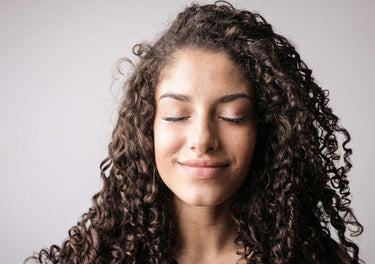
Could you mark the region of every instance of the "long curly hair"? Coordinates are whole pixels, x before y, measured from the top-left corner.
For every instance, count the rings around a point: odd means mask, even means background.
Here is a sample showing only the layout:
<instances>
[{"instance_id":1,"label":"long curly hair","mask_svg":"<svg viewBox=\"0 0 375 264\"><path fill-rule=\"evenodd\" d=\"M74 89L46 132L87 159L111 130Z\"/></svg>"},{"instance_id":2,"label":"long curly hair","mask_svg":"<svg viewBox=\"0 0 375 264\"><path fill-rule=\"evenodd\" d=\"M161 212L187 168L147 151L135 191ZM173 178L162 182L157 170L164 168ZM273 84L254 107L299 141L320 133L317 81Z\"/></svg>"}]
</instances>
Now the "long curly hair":
<instances>
[{"instance_id":1,"label":"long curly hair","mask_svg":"<svg viewBox=\"0 0 375 264\"><path fill-rule=\"evenodd\" d=\"M26 260L35 260L39 263L106 263L110 264L131 263L176 263L170 254L179 239L172 194L160 178L155 163L153 140L153 126L155 110L155 89L163 69L173 58L177 51L187 48L224 52L231 58L251 83L256 93L256 118L258 125L258 137L252 166L244 183L238 191L238 199L232 204L231 213L236 225L237 235L235 243L243 249L237 253L248 263L342 263L337 253L340 249L350 253L352 263L361 263L358 246L348 237L361 235L363 228L356 218L350 206L350 191L347 175L352 165L350 161L351 150L348 146L350 135L339 123L339 119L329 106L328 92L317 85L312 76L312 72L302 60L296 50L286 38L274 32L271 25L259 14L237 9L227 2L219 1L212 5L193 4L185 9L154 44L145 43L134 45L133 52L139 59L131 75L124 85L124 94L110 144L108 157L100 164L103 187L93 198L91 207L69 231L69 238L60 246L54 245L35 254ZM331 232L336 232L337 242L331 238Z\"/></svg>"}]
</instances>

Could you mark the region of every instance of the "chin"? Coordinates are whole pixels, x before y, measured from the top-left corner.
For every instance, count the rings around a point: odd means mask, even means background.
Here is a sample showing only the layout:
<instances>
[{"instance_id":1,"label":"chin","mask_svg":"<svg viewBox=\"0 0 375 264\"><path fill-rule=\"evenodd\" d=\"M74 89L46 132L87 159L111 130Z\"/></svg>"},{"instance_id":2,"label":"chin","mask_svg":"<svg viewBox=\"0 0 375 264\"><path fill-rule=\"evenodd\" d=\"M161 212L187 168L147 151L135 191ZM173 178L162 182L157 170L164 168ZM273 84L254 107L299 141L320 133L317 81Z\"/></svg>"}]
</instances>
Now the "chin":
<instances>
[{"instance_id":1,"label":"chin","mask_svg":"<svg viewBox=\"0 0 375 264\"><path fill-rule=\"evenodd\" d=\"M174 194L178 199L179 200L184 203L193 206L216 206L221 204L224 203L230 199L231 198L226 196L220 195L218 195L218 192L208 193L210 192L200 192L202 193L190 192L192 193L187 193L179 195Z\"/></svg>"}]
</instances>

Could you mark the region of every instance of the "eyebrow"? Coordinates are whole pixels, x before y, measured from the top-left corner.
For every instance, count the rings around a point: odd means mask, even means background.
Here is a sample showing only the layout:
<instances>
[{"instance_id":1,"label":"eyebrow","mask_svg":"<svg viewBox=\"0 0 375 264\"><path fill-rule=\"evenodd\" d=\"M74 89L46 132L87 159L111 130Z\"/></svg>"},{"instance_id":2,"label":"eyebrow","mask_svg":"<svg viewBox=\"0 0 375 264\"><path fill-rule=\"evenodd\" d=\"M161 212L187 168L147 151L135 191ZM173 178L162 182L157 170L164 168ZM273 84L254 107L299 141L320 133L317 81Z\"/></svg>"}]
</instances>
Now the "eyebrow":
<instances>
[{"instance_id":1,"label":"eyebrow","mask_svg":"<svg viewBox=\"0 0 375 264\"><path fill-rule=\"evenodd\" d=\"M244 98L250 100L251 102L251 98L249 95L242 93L238 93L234 94L231 94L222 96L215 100L215 103L219 104L223 103L227 103L238 99L240 98ZM169 93L165 93L159 97L159 101L163 98L170 98L183 102L191 102L191 97L187 95L183 94Z\"/></svg>"},{"instance_id":2,"label":"eyebrow","mask_svg":"<svg viewBox=\"0 0 375 264\"><path fill-rule=\"evenodd\" d=\"M244 98L250 100L251 102L251 97L249 95L242 93L235 93L237 94L233 94L225 95L221 97L216 100L217 103L225 103L233 101L240 98Z\"/></svg>"},{"instance_id":3,"label":"eyebrow","mask_svg":"<svg viewBox=\"0 0 375 264\"><path fill-rule=\"evenodd\" d=\"M170 93L166 93L164 94L159 97L159 101L163 98L170 98L180 101L185 101L189 102L191 101L191 97L187 95L182 94Z\"/></svg>"}]
</instances>

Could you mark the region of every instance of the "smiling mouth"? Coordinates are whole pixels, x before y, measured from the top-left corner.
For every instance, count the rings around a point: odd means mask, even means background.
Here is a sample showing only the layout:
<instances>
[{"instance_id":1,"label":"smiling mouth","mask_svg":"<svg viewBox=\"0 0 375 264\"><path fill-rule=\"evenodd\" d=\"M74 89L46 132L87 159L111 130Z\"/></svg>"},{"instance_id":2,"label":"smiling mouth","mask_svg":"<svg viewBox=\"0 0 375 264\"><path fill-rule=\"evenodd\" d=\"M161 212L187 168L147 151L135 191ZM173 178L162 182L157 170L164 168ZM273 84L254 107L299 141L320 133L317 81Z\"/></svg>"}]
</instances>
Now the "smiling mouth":
<instances>
[{"instance_id":1,"label":"smiling mouth","mask_svg":"<svg viewBox=\"0 0 375 264\"><path fill-rule=\"evenodd\" d=\"M229 166L229 163L227 162L218 161L214 160L187 160L185 161L178 162L178 163L188 174L196 178L201 179L207 179L215 177L219 175L224 170Z\"/></svg>"}]
</instances>

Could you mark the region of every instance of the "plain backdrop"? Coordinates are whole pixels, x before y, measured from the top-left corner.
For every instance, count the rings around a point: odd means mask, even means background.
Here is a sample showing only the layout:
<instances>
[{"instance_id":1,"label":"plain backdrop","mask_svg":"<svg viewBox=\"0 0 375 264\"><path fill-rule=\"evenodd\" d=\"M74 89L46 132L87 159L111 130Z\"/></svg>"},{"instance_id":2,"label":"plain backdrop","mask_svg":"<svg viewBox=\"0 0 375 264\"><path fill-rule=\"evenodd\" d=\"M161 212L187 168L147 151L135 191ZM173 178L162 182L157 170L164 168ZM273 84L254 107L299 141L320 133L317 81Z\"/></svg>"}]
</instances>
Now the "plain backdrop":
<instances>
[{"instance_id":1,"label":"plain backdrop","mask_svg":"<svg viewBox=\"0 0 375 264\"><path fill-rule=\"evenodd\" d=\"M133 45L142 41L153 41L158 35L190 1L177 0L153 1L138 0L134 1L114 1L0 0L0 166L1 180L0 203L0 263L20 263L34 252L52 244L60 244L68 235L67 231L91 205L91 197L100 189L99 164L106 156L121 94L120 86L113 82L112 71L117 60L123 57L134 59L131 50ZM350 145L353 149L352 159L354 166L350 174L351 188L353 196L352 205L365 230L361 237L354 240L360 245L362 257L369 263L375 259L373 247L375 243L374 189L375 162L373 158L374 145L374 80L375 2L370 0L366 1L321 0L317 1L301 0L285 1L244 0L231 2L237 7L259 12L273 25L275 30L289 38L296 46L302 57L311 68L319 84L330 91L330 104L352 136ZM199 3L213 3L207 0Z\"/></svg>"}]
</instances>

